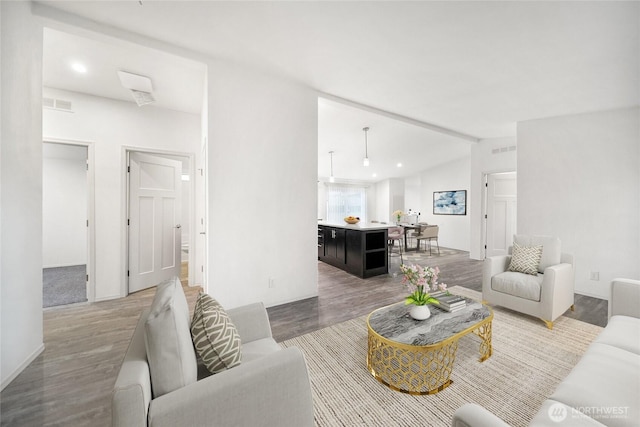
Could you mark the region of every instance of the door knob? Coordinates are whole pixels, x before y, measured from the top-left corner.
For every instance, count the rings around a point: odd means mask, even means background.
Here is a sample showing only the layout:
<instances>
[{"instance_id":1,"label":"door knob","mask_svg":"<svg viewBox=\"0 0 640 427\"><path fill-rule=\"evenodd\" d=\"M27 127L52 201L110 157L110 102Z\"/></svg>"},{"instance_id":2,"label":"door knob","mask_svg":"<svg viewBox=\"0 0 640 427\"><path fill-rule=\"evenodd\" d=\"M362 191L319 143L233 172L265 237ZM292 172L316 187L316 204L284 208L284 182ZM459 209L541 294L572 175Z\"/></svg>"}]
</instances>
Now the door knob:
<instances>
[{"instance_id":1,"label":"door knob","mask_svg":"<svg viewBox=\"0 0 640 427\"><path fill-rule=\"evenodd\" d=\"M180 229L181 227L181 225L179 224L175 226L175 228Z\"/></svg>"}]
</instances>

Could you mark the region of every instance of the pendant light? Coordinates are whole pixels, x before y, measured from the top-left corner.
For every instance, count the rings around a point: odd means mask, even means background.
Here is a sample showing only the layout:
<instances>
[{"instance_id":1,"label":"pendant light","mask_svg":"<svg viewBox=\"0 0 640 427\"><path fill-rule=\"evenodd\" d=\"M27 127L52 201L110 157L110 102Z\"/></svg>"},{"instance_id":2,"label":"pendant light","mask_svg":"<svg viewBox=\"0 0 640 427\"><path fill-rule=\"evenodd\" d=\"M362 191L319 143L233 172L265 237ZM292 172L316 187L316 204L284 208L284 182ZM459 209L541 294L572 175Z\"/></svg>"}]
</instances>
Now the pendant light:
<instances>
[{"instance_id":1,"label":"pendant light","mask_svg":"<svg viewBox=\"0 0 640 427\"><path fill-rule=\"evenodd\" d=\"M329 152L330 156L330 173L329 182L334 183L335 181L335 179L333 173L333 163L332 158L333 160L333 155L334 151L331 151Z\"/></svg>"},{"instance_id":2,"label":"pendant light","mask_svg":"<svg viewBox=\"0 0 640 427\"><path fill-rule=\"evenodd\" d=\"M368 146L367 133L369 129L369 127L364 127L363 130L365 133L365 156L363 160L363 165L366 167L370 166L369 165L368 150Z\"/></svg>"}]
</instances>

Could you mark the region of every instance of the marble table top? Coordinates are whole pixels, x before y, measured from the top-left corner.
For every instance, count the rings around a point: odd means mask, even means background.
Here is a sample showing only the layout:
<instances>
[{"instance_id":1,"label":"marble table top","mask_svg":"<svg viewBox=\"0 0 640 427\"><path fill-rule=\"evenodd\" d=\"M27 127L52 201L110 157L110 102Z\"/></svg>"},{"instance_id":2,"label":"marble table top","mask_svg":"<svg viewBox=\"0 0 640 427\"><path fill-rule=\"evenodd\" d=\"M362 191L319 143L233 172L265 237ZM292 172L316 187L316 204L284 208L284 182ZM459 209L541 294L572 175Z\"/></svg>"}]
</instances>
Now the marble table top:
<instances>
[{"instance_id":1,"label":"marble table top","mask_svg":"<svg viewBox=\"0 0 640 427\"><path fill-rule=\"evenodd\" d=\"M474 300L467 299L467 304L464 309L451 313L443 310L433 305L429 305L431 317L425 320L418 321L409 316L410 306L401 302L376 310L369 315L368 322L370 328L384 338L400 343L418 346L433 345L441 342L476 325L482 321L492 316L491 310L486 306Z\"/></svg>"}]
</instances>

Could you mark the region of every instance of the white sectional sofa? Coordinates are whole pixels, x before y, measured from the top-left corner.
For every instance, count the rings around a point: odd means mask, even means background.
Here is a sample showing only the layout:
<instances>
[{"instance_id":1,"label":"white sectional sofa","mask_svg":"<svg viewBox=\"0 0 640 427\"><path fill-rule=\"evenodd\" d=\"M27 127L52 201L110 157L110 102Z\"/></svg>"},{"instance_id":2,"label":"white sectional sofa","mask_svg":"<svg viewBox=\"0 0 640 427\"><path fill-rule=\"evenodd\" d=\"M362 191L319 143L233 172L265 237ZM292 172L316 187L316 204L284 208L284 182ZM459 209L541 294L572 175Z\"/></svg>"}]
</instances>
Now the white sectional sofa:
<instances>
[{"instance_id":1,"label":"white sectional sofa","mask_svg":"<svg viewBox=\"0 0 640 427\"><path fill-rule=\"evenodd\" d=\"M635 427L640 426L640 280L617 279L612 282L609 303L609 321L607 326L592 343L576 366L544 403L529 425L533 427L575 427L579 426L592 427ZM452 427L509 427L506 423L479 405L469 403L459 408L456 412L452 421Z\"/></svg>"}]
</instances>

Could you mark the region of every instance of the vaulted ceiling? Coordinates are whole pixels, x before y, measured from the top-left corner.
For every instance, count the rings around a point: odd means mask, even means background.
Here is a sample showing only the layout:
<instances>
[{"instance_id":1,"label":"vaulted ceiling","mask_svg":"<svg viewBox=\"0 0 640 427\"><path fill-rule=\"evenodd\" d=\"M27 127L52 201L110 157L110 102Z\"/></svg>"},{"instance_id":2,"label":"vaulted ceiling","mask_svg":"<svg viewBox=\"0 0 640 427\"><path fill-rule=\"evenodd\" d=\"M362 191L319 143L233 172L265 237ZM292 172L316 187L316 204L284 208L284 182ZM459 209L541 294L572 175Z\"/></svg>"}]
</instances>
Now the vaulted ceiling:
<instances>
[{"instance_id":1,"label":"vaulted ceiling","mask_svg":"<svg viewBox=\"0 0 640 427\"><path fill-rule=\"evenodd\" d=\"M411 2L306 2L243 2L139 1L54 1L37 3L207 55L288 77L329 96L319 101L319 176L328 175L328 150L336 151L335 158L351 159L334 172L345 179L376 180L388 177L410 175L434 163L442 163L468 153L470 141L430 130L419 123L434 125L480 139L515 136L517 121L639 105L640 4L636 2L498 2L492 1L450 2L419 1ZM364 127L369 126L371 167L363 169ZM379 114L336 102L334 96L392 114ZM190 66L198 74L202 70L187 61L176 60L188 75ZM153 52L168 69L172 58ZM193 107L178 106L179 96L174 95L177 109L188 110ZM372 176L376 163L380 167L377 178ZM136 71L134 56L129 67ZM394 120L394 114L408 120Z\"/></svg>"}]
</instances>

